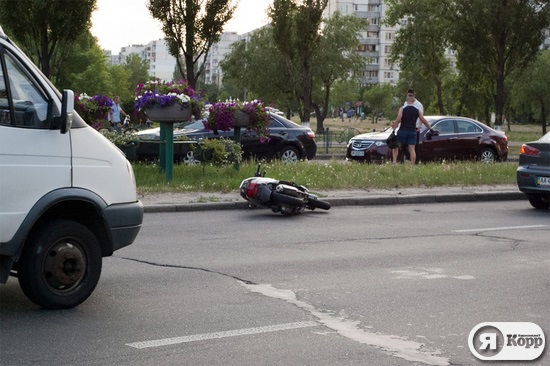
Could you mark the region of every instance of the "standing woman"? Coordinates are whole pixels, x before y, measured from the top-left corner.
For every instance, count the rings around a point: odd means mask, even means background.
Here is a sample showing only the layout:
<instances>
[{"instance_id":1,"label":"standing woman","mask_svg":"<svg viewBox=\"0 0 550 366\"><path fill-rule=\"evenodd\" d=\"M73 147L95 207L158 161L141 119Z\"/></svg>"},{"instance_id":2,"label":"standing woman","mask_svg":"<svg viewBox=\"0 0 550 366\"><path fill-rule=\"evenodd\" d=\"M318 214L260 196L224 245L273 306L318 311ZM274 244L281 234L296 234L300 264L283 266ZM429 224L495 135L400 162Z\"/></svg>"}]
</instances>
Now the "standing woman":
<instances>
[{"instance_id":1,"label":"standing woman","mask_svg":"<svg viewBox=\"0 0 550 366\"><path fill-rule=\"evenodd\" d=\"M120 100L119 96L114 96L113 101L113 105L109 114L109 120L115 131L120 132L121 130L121 119L120 114L122 113L125 117L129 115L124 111L120 105Z\"/></svg>"}]
</instances>

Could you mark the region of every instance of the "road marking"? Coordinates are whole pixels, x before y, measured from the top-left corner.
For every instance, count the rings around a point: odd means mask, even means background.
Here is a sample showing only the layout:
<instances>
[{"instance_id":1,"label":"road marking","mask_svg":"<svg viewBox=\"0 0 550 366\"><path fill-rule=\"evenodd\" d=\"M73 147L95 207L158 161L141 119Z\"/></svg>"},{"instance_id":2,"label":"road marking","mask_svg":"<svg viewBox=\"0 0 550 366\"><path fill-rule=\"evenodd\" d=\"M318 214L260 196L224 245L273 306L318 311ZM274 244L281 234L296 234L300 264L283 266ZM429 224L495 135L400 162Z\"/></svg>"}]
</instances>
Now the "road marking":
<instances>
[{"instance_id":1,"label":"road marking","mask_svg":"<svg viewBox=\"0 0 550 366\"><path fill-rule=\"evenodd\" d=\"M548 225L528 225L526 226L513 226L505 227L485 228L469 229L457 230L453 230L453 232L461 233L462 232L466 232L487 231L496 231L507 230L522 229L537 228L541 228L548 227Z\"/></svg>"},{"instance_id":2,"label":"road marking","mask_svg":"<svg viewBox=\"0 0 550 366\"><path fill-rule=\"evenodd\" d=\"M444 279L449 278L461 280L472 280L476 277L469 275L451 275L443 274L444 270L440 268L422 268L418 270L394 270L390 272L396 276L395 279L414 279L418 278L427 279Z\"/></svg>"},{"instance_id":3,"label":"road marking","mask_svg":"<svg viewBox=\"0 0 550 366\"><path fill-rule=\"evenodd\" d=\"M139 349L164 346L190 342L215 339L264 333L295 329L310 327L319 326L318 322L310 321L308 322L299 322L273 325L261 327L241 329L226 331L193 335L146 341L129 343L125 345Z\"/></svg>"},{"instance_id":4,"label":"road marking","mask_svg":"<svg viewBox=\"0 0 550 366\"><path fill-rule=\"evenodd\" d=\"M413 362L420 362L428 365L441 366L449 366L450 362L448 358L439 356L439 351L430 352L423 343L408 340L400 336L372 332L368 330L359 327L360 322L348 320L325 310L319 310L312 305L302 300L298 300L295 293L290 290L280 289L276 288L269 284L250 284L242 282L242 285L253 292L259 293L265 296L285 301L302 309L318 319L319 324L335 331L340 335L346 338L354 341L381 349L385 352L397 357Z\"/></svg>"}]
</instances>

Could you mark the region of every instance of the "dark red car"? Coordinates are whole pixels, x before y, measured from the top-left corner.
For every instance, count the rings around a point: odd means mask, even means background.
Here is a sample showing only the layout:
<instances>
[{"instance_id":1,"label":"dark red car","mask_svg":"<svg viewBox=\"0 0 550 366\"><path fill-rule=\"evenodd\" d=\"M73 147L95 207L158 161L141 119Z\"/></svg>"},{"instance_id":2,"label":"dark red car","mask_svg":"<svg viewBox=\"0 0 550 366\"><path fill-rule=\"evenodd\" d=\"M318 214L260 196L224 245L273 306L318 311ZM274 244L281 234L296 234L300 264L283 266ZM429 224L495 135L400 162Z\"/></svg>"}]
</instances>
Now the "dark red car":
<instances>
[{"instance_id":1,"label":"dark red car","mask_svg":"<svg viewBox=\"0 0 550 366\"><path fill-rule=\"evenodd\" d=\"M418 134L417 155L418 161L459 160L478 160L484 162L506 161L508 156L508 140L504 132L493 129L478 121L469 118L452 116L425 116L434 131L432 134L424 125ZM348 142L346 155L348 160L381 163L392 160L391 149L387 147L386 140L391 132L391 127L381 132L367 133L355 136Z\"/></svg>"}]
</instances>

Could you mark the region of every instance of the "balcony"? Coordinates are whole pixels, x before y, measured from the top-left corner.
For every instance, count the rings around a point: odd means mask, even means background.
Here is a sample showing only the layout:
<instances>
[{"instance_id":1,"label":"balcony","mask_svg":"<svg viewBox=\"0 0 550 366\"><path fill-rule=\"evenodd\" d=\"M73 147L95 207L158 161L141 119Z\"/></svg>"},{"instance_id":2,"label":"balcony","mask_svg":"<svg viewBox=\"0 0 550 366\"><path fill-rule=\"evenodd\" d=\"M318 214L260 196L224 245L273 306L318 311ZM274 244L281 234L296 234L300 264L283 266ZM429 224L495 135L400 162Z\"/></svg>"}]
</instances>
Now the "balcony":
<instances>
[{"instance_id":1,"label":"balcony","mask_svg":"<svg viewBox=\"0 0 550 366\"><path fill-rule=\"evenodd\" d=\"M380 52L378 51L359 51L359 54L364 57L378 57L380 56Z\"/></svg>"},{"instance_id":2,"label":"balcony","mask_svg":"<svg viewBox=\"0 0 550 366\"><path fill-rule=\"evenodd\" d=\"M379 38L364 38L360 39L360 41L361 44L370 45L376 45L380 44L380 42Z\"/></svg>"},{"instance_id":3,"label":"balcony","mask_svg":"<svg viewBox=\"0 0 550 366\"><path fill-rule=\"evenodd\" d=\"M364 19L374 18L379 19L381 18L381 12L379 11L355 11L354 14L357 18Z\"/></svg>"}]
</instances>

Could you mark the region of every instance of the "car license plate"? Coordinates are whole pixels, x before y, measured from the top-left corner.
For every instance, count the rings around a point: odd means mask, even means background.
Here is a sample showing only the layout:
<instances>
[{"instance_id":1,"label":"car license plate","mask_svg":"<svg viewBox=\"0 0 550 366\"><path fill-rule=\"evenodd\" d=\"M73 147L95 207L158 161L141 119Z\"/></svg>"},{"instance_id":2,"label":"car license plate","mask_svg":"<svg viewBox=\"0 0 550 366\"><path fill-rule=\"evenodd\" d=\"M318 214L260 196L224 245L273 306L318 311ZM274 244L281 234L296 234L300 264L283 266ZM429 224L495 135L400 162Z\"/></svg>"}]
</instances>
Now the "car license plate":
<instances>
[{"instance_id":1,"label":"car license plate","mask_svg":"<svg viewBox=\"0 0 550 366\"><path fill-rule=\"evenodd\" d=\"M550 177L537 177L537 186L550 187Z\"/></svg>"},{"instance_id":2,"label":"car license plate","mask_svg":"<svg viewBox=\"0 0 550 366\"><path fill-rule=\"evenodd\" d=\"M351 152L351 156L364 156L365 154L365 152L361 150L361 151L356 150L352 150Z\"/></svg>"}]
</instances>

